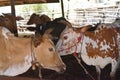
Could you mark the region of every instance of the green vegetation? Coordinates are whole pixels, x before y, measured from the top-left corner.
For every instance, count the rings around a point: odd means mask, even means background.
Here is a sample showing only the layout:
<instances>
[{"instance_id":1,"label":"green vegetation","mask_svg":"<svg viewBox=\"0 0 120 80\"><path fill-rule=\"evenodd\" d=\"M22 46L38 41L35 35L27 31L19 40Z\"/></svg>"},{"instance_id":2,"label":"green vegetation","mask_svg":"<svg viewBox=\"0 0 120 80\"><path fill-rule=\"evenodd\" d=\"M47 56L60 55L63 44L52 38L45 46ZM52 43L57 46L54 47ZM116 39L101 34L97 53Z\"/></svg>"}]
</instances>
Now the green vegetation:
<instances>
[{"instance_id":1,"label":"green vegetation","mask_svg":"<svg viewBox=\"0 0 120 80\"><path fill-rule=\"evenodd\" d=\"M20 11L23 12L27 13L32 12L38 13L40 11L44 10L48 10L48 6L47 5L35 4L32 4L28 5L21 5L20 7Z\"/></svg>"}]
</instances>

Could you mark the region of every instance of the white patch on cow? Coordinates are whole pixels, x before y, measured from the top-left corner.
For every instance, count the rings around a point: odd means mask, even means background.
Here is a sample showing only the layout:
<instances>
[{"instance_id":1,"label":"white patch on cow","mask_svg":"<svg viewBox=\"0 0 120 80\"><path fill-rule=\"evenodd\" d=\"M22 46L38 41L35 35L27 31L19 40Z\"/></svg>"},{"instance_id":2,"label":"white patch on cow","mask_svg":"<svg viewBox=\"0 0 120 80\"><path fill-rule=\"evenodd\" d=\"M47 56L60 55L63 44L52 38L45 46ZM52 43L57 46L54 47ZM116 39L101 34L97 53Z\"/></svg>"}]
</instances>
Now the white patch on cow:
<instances>
[{"instance_id":1,"label":"white patch on cow","mask_svg":"<svg viewBox=\"0 0 120 80\"><path fill-rule=\"evenodd\" d=\"M8 39L7 33L11 33L10 32L7 28L3 27L2 28L2 33L5 38Z\"/></svg>"},{"instance_id":2,"label":"white patch on cow","mask_svg":"<svg viewBox=\"0 0 120 80\"><path fill-rule=\"evenodd\" d=\"M113 37L114 44L116 42L115 38ZM112 45L115 46L115 44ZM109 43L109 45L110 45L110 44Z\"/></svg>"},{"instance_id":3,"label":"white patch on cow","mask_svg":"<svg viewBox=\"0 0 120 80\"><path fill-rule=\"evenodd\" d=\"M93 40L88 37L85 38L84 36L84 39L85 43L91 43L93 47L94 48L98 48L97 41L99 40L95 41Z\"/></svg>"},{"instance_id":4,"label":"white patch on cow","mask_svg":"<svg viewBox=\"0 0 120 80\"><path fill-rule=\"evenodd\" d=\"M21 74L27 71L31 66L31 56L26 56L25 59L24 63L20 64L18 64L10 66L9 67L8 69L4 71L0 71L0 75L14 76Z\"/></svg>"},{"instance_id":5,"label":"white patch on cow","mask_svg":"<svg viewBox=\"0 0 120 80\"><path fill-rule=\"evenodd\" d=\"M104 52L108 51L109 48L110 50L110 46L106 44L104 46L104 43L106 43L105 39L102 43L101 41L101 45L100 43L101 47L100 50L102 51L106 51Z\"/></svg>"},{"instance_id":6,"label":"white patch on cow","mask_svg":"<svg viewBox=\"0 0 120 80\"><path fill-rule=\"evenodd\" d=\"M101 67L99 68L104 68L107 64L112 63L110 64L116 65L117 61L116 63L116 60L111 58L112 57L107 57L103 58L99 56L89 57L88 55L82 54L81 53L81 57L84 62L88 65L93 65Z\"/></svg>"}]
</instances>

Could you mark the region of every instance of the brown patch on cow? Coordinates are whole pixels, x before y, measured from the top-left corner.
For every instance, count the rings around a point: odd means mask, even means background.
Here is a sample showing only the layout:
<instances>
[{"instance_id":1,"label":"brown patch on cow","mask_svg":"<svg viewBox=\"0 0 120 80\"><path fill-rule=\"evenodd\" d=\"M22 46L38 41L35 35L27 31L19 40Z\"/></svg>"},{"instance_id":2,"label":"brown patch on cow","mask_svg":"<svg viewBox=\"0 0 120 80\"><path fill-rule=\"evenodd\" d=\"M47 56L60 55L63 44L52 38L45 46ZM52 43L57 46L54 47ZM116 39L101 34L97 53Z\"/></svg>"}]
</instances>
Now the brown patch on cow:
<instances>
[{"instance_id":1,"label":"brown patch on cow","mask_svg":"<svg viewBox=\"0 0 120 80\"><path fill-rule=\"evenodd\" d=\"M88 55L88 56L92 57L96 56L100 56L104 58L105 57L110 57L118 59L119 53L118 55L119 52L117 44L117 35L116 35L118 31L120 34L119 30L120 32L120 29L118 28L113 28L115 27L110 28L104 27L105 25L101 26L100 28L93 32L86 32L85 35L86 36L93 40L94 41L96 41L98 46L98 48L93 48L94 45L90 44L92 43L87 44L86 48ZM101 43L102 41L103 43L103 45L109 45L110 48L107 48L107 51L103 50L99 50L102 48ZM110 27L112 26L107 26Z\"/></svg>"},{"instance_id":2,"label":"brown patch on cow","mask_svg":"<svg viewBox=\"0 0 120 80\"><path fill-rule=\"evenodd\" d=\"M38 37L32 37L32 42L33 42L35 47L38 47L36 46L40 45L41 41L42 43L42 38L37 36Z\"/></svg>"}]
</instances>

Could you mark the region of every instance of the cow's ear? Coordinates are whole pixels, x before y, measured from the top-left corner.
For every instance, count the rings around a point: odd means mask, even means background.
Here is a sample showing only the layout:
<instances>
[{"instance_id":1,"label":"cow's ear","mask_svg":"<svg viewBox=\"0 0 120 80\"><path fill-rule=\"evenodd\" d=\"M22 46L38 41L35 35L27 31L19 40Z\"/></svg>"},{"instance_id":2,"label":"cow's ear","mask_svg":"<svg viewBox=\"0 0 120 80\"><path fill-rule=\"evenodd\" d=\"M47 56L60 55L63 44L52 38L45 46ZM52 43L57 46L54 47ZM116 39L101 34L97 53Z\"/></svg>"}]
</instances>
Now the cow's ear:
<instances>
[{"instance_id":1,"label":"cow's ear","mask_svg":"<svg viewBox=\"0 0 120 80\"><path fill-rule=\"evenodd\" d=\"M46 32L43 34L50 34L54 29L55 28L51 28L44 31Z\"/></svg>"},{"instance_id":2,"label":"cow's ear","mask_svg":"<svg viewBox=\"0 0 120 80\"><path fill-rule=\"evenodd\" d=\"M26 28L30 31L35 31L37 29L34 27L28 27Z\"/></svg>"},{"instance_id":3,"label":"cow's ear","mask_svg":"<svg viewBox=\"0 0 120 80\"><path fill-rule=\"evenodd\" d=\"M58 21L58 23L62 23L66 25L67 27L72 28L72 26L70 22L66 20L62 20Z\"/></svg>"},{"instance_id":4,"label":"cow's ear","mask_svg":"<svg viewBox=\"0 0 120 80\"><path fill-rule=\"evenodd\" d=\"M84 33L85 32L91 28L92 28L92 25L86 25L88 26L83 26L80 28L74 28L74 31L78 33L80 32Z\"/></svg>"},{"instance_id":5,"label":"cow's ear","mask_svg":"<svg viewBox=\"0 0 120 80\"><path fill-rule=\"evenodd\" d=\"M43 39L52 39L52 35L47 33L43 33L45 34L42 36L42 40L45 41Z\"/></svg>"},{"instance_id":6,"label":"cow's ear","mask_svg":"<svg viewBox=\"0 0 120 80\"><path fill-rule=\"evenodd\" d=\"M34 46L36 47L41 44L42 40L42 37L37 38L39 37L35 37L33 40Z\"/></svg>"},{"instance_id":7,"label":"cow's ear","mask_svg":"<svg viewBox=\"0 0 120 80\"><path fill-rule=\"evenodd\" d=\"M89 30L91 27L92 29L92 25L86 25L88 26L84 26L81 28L81 32L85 32Z\"/></svg>"}]
</instances>

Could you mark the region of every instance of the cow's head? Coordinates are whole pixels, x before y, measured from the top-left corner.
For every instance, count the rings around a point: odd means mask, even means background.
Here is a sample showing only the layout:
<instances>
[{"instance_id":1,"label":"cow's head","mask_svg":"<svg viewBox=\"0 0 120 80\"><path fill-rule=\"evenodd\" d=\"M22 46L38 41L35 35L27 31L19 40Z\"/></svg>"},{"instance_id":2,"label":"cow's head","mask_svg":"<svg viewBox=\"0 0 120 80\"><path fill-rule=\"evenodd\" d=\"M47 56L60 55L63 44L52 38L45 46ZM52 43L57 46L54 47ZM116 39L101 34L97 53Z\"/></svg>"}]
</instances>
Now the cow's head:
<instances>
[{"instance_id":1,"label":"cow's head","mask_svg":"<svg viewBox=\"0 0 120 80\"><path fill-rule=\"evenodd\" d=\"M79 28L75 28L69 27L65 30L62 32L60 39L57 44L56 46L58 51L60 55L66 55L74 53L75 52L79 52L77 50L77 46L79 46L80 47L82 43L82 40L84 36L83 33L84 35L86 31L87 33L88 29L90 31L94 30L92 26L93 25L87 25ZM63 21L62 20L62 24L63 22L67 24L69 22ZM93 27L96 28L96 27L97 26Z\"/></svg>"},{"instance_id":2,"label":"cow's head","mask_svg":"<svg viewBox=\"0 0 120 80\"><path fill-rule=\"evenodd\" d=\"M48 16L44 14L40 16L37 14L33 13L30 17L30 18L27 23L27 25L36 24L43 24L49 21L51 21L51 20Z\"/></svg>"},{"instance_id":3,"label":"cow's head","mask_svg":"<svg viewBox=\"0 0 120 80\"><path fill-rule=\"evenodd\" d=\"M3 26L10 30L12 33L16 34L17 33L17 29L15 23L15 19L13 15L12 14L4 13L3 12L3 17L0 17L2 20L0 22L0 26Z\"/></svg>"},{"instance_id":4,"label":"cow's head","mask_svg":"<svg viewBox=\"0 0 120 80\"><path fill-rule=\"evenodd\" d=\"M66 21L64 18L57 18L55 20L52 21L49 21L44 24L37 24L36 27L27 27L28 30L30 30L30 31L35 31L35 36L37 36L38 35L39 36L39 35L43 35L45 33L45 31L51 29L52 30L50 33L52 37L52 40L53 40L54 44L56 44L59 39L61 33L63 32L64 29L66 28L66 24L64 23L64 21ZM42 18L41 18L42 19ZM43 19L44 19L44 18ZM44 21L44 20L43 21ZM63 22L62 22L63 21Z\"/></svg>"},{"instance_id":5,"label":"cow's head","mask_svg":"<svg viewBox=\"0 0 120 80\"><path fill-rule=\"evenodd\" d=\"M30 25L39 23L40 20L39 15L38 15L34 13L30 16L30 18L27 23L27 25Z\"/></svg>"},{"instance_id":6,"label":"cow's head","mask_svg":"<svg viewBox=\"0 0 120 80\"><path fill-rule=\"evenodd\" d=\"M40 21L41 23L38 24L43 24L52 20L46 15L44 14L40 16Z\"/></svg>"},{"instance_id":7,"label":"cow's head","mask_svg":"<svg viewBox=\"0 0 120 80\"><path fill-rule=\"evenodd\" d=\"M55 46L51 40L50 37L51 36L45 33L44 35L39 37L40 38L37 37L33 39L34 43L34 49L35 57L37 60L37 62L39 62L43 68L51 69L56 71L59 72L64 72L66 68L65 64L63 63L57 51L56 50Z\"/></svg>"}]
</instances>

